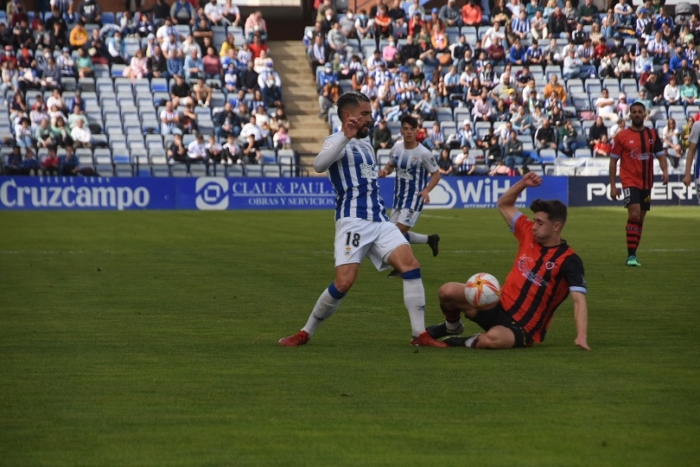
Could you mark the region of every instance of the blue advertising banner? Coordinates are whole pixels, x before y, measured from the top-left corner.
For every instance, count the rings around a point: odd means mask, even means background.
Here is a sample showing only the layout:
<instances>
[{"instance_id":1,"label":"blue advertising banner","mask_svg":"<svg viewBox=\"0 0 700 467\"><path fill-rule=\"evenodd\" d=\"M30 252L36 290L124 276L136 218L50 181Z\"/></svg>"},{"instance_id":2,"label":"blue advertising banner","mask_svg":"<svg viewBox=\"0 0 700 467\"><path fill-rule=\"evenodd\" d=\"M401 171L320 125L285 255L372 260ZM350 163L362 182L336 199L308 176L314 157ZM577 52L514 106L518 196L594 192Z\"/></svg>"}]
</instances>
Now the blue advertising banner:
<instances>
[{"instance_id":1,"label":"blue advertising banner","mask_svg":"<svg viewBox=\"0 0 700 467\"><path fill-rule=\"evenodd\" d=\"M329 209L334 208L336 197L328 178L225 178L211 177L189 178L118 178L96 177L0 177L0 210L60 210L64 209L103 210L172 209L197 210ZM442 179L431 193L431 203L425 208L491 208L496 206L497 200L518 178L481 177L449 177ZM525 191L517 200L517 206L526 207L535 198L557 198L567 203L568 178L564 177L544 177L542 185ZM392 208L394 179L380 179L381 194L388 208Z\"/></svg>"},{"instance_id":2,"label":"blue advertising banner","mask_svg":"<svg viewBox=\"0 0 700 467\"><path fill-rule=\"evenodd\" d=\"M599 177L569 177L569 206L623 206L622 199L614 200L610 199L610 183L608 177L603 176ZM698 205L696 186L693 182L690 187L686 187L682 180L682 176L672 174L667 185L662 184L660 177L656 178L651 195L652 205ZM618 189L622 191L622 185L618 182Z\"/></svg>"},{"instance_id":3,"label":"blue advertising banner","mask_svg":"<svg viewBox=\"0 0 700 467\"><path fill-rule=\"evenodd\" d=\"M455 208L495 208L498 198L520 179L517 177L497 177L478 176L474 177L446 177L441 179L439 183L430 194L431 203L425 206L426 209ZM545 199L558 199L568 205L568 177L543 177L543 182L539 187L529 188L523 192L516 202L516 207L528 207L533 200L538 198ZM386 196L381 192L388 204L391 197Z\"/></svg>"},{"instance_id":4,"label":"blue advertising banner","mask_svg":"<svg viewBox=\"0 0 700 467\"><path fill-rule=\"evenodd\" d=\"M150 209L176 209L176 196L175 187L171 179L147 178L68 177L0 177L0 209L35 210L127 210Z\"/></svg>"}]
</instances>

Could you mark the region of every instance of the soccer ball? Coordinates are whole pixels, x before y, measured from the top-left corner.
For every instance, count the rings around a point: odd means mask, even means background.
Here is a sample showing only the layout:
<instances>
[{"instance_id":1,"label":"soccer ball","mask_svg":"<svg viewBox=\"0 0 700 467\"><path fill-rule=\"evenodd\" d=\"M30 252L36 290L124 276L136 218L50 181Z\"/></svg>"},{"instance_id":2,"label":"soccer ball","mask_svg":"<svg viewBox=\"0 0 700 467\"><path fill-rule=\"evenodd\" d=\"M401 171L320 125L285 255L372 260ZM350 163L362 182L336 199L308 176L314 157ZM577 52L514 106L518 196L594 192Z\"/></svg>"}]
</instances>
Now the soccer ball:
<instances>
[{"instance_id":1,"label":"soccer ball","mask_svg":"<svg viewBox=\"0 0 700 467\"><path fill-rule=\"evenodd\" d=\"M470 277L466 282L464 292L468 303L475 308L479 310L483 310L491 308L497 304L500 300L500 285L498 281L494 276L487 273L477 273Z\"/></svg>"}]
</instances>

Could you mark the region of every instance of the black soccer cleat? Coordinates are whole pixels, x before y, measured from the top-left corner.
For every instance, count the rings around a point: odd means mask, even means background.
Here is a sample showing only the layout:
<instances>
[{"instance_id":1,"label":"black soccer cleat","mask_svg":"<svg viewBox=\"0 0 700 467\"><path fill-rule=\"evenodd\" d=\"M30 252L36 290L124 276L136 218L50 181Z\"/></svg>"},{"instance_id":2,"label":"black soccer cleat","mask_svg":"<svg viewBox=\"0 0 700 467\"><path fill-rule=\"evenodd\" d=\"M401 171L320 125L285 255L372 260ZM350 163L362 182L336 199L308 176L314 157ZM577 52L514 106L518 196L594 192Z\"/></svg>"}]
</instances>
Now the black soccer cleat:
<instances>
[{"instance_id":1,"label":"black soccer cleat","mask_svg":"<svg viewBox=\"0 0 700 467\"><path fill-rule=\"evenodd\" d=\"M470 337L449 337L441 341L447 344L449 346L462 347L466 347L466 343L469 338Z\"/></svg>"},{"instance_id":2,"label":"black soccer cleat","mask_svg":"<svg viewBox=\"0 0 700 467\"><path fill-rule=\"evenodd\" d=\"M445 322L439 324L433 325L426 328L426 332L435 339L438 339L447 336L456 336L464 332L464 327L463 323L460 323L460 326L457 330L453 331L448 330Z\"/></svg>"},{"instance_id":3,"label":"black soccer cleat","mask_svg":"<svg viewBox=\"0 0 700 467\"><path fill-rule=\"evenodd\" d=\"M440 240L440 236L437 234L433 234L428 236L428 244L430 247L432 251L434 257L438 255L439 251L439 249L438 245Z\"/></svg>"}]
</instances>

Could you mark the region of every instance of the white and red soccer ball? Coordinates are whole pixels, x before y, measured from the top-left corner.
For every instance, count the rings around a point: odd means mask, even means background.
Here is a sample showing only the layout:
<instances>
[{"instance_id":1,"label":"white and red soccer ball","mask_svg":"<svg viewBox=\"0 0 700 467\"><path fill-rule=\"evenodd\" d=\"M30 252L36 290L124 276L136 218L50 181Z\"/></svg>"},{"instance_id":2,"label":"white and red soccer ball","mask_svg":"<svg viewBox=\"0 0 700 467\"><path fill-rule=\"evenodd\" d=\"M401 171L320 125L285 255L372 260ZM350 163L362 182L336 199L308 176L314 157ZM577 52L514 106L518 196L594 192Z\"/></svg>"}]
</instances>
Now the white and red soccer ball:
<instances>
[{"instance_id":1,"label":"white and red soccer ball","mask_svg":"<svg viewBox=\"0 0 700 467\"><path fill-rule=\"evenodd\" d=\"M464 292L468 303L475 308L479 310L483 310L491 308L497 304L500 300L501 291L499 282L493 275L486 273L477 273L470 277L466 282Z\"/></svg>"}]
</instances>

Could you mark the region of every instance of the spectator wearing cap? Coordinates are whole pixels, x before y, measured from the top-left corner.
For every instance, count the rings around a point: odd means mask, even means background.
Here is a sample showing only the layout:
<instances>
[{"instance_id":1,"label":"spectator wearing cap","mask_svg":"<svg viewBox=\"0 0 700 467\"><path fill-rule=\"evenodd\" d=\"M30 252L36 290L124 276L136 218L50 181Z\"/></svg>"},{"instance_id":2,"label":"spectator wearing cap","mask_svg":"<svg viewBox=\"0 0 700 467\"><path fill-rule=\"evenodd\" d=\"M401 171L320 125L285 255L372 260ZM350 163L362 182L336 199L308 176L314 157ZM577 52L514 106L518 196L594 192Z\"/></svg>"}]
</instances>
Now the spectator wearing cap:
<instances>
[{"instance_id":1,"label":"spectator wearing cap","mask_svg":"<svg viewBox=\"0 0 700 467\"><path fill-rule=\"evenodd\" d=\"M436 8L432 8L430 18L427 20L426 25L428 31L433 31L436 24L440 31L444 32L446 27L445 23L440 19L439 14L439 10Z\"/></svg>"},{"instance_id":2,"label":"spectator wearing cap","mask_svg":"<svg viewBox=\"0 0 700 467\"><path fill-rule=\"evenodd\" d=\"M563 64L562 73L565 80L576 78L584 78L589 76L583 72L582 67L582 63L581 59L577 57L574 49L570 48L567 55L564 60Z\"/></svg>"},{"instance_id":3,"label":"spectator wearing cap","mask_svg":"<svg viewBox=\"0 0 700 467\"><path fill-rule=\"evenodd\" d=\"M420 11L415 11L410 17L407 26L407 31L408 35L414 37L420 34L422 27L426 24Z\"/></svg>"},{"instance_id":4,"label":"spectator wearing cap","mask_svg":"<svg viewBox=\"0 0 700 467\"><path fill-rule=\"evenodd\" d=\"M61 76L66 77L75 77L76 73L75 66L75 62L72 57L70 53L70 49L67 47L63 47L62 54L57 57L56 62L61 72Z\"/></svg>"},{"instance_id":5,"label":"spectator wearing cap","mask_svg":"<svg viewBox=\"0 0 700 467\"><path fill-rule=\"evenodd\" d=\"M635 32L637 36L644 39L648 38L653 28L653 23L649 16L650 10L644 7L638 10L638 16L635 27Z\"/></svg>"},{"instance_id":6,"label":"spectator wearing cap","mask_svg":"<svg viewBox=\"0 0 700 467\"><path fill-rule=\"evenodd\" d=\"M474 139L474 132L471 126L471 122L468 118L462 121L462 128L459 129L458 134L460 147L476 148L476 143Z\"/></svg>"},{"instance_id":7,"label":"spectator wearing cap","mask_svg":"<svg viewBox=\"0 0 700 467\"><path fill-rule=\"evenodd\" d=\"M640 54L635 59L635 64L634 69L637 76L641 76L642 72L650 72L653 68L653 61L647 50L648 49L642 49Z\"/></svg>"}]
</instances>

